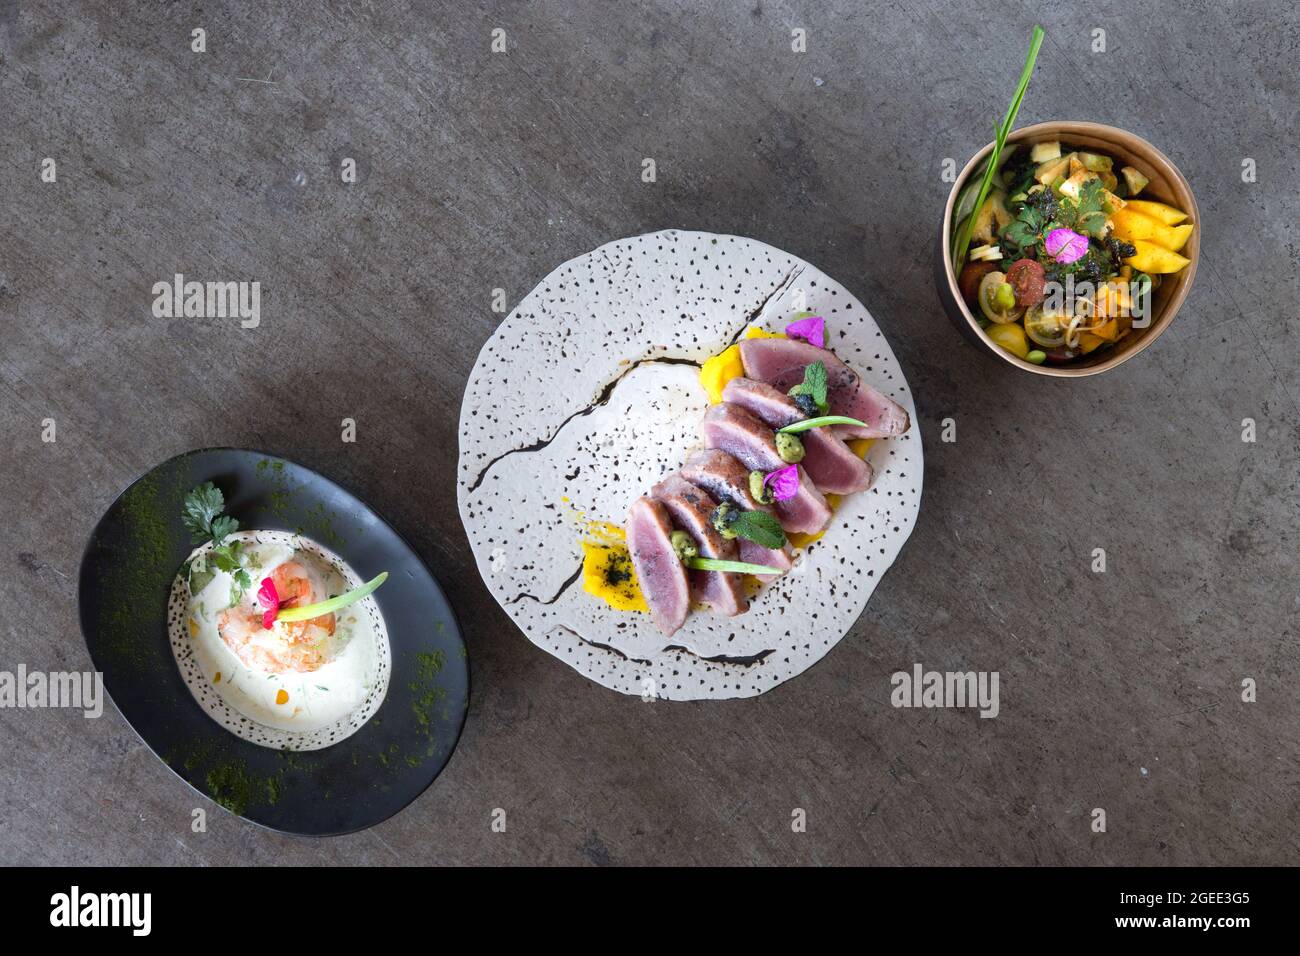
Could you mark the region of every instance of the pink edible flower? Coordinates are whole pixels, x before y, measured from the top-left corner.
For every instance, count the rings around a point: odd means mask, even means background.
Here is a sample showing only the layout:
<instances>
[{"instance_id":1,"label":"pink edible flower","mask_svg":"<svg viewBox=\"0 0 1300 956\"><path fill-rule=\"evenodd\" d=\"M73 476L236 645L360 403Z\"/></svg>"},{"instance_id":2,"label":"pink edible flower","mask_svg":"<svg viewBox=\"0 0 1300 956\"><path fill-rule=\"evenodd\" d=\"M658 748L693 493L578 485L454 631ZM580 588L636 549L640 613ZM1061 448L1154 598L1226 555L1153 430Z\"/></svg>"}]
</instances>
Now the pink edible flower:
<instances>
[{"instance_id":1,"label":"pink edible flower","mask_svg":"<svg viewBox=\"0 0 1300 956\"><path fill-rule=\"evenodd\" d=\"M795 497L798 493L800 484L797 465L792 464L785 467L769 473L764 477L763 484L771 490L773 499L777 501L783 501Z\"/></svg>"},{"instance_id":2,"label":"pink edible flower","mask_svg":"<svg viewBox=\"0 0 1300 956\"><path fill-rule=\"evenodd\" d=\"M809 316L787 324L784 331L789 338L804 340L820 348L825 348L825 323L823 318L819 316Z\"/></svg>"},{"instance_id":3,"label":"pink edible flower","mask_svg":"<svg viewBox=\"0 0 1300 956\"><path fill-rule=\"evenodd\" d=\"M278 591L272 578L266 577L262 581L257 594L257 603L264 609L263 618L263 625L264 629L270 629L276 621L281 605L278 595Z\"/></svg>"},{"instance_id":4,"label":"pink edible flower","mask_svg":"<svg viewBox=\"0 0 1300 956\"><path fill-rule=\"evenodd\" d=\"M1062 227L1050 231L1045 238L1045 249L1058 263L1065 264L1073 263L1085 255L1088 249L1088 241L1086 237L1067 228Z\"/></svg>"}]
</instances>

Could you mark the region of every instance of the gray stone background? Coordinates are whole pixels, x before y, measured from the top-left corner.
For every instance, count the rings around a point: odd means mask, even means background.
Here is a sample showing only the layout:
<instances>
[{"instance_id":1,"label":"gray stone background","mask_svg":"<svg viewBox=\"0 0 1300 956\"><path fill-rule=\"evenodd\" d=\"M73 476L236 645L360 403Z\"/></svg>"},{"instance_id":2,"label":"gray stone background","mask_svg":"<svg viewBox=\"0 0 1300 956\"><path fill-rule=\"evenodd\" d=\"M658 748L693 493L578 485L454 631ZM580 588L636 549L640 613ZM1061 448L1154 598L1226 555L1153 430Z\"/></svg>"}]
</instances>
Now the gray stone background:
<instances>
[{"instance_id":1,"label":"gray stone background","mask_svg":"<svg viewBox=\"0 0 1300 956\"><path fill-rule=\"evenodd\" d=\"M0 669L88 667L74 605L79 556L92 525L123 486L159 461L194 446L251 445L298 459L357 491L402 530L454 594L471 654L474 692L466 732L447 770L421 799L385 825L343 839L311 840L272 835L226 814L179 782L111 708L96 722L67 711L0 711L0 863L871 863L1180 864L1299 862L1298 526L1297 55L1300 20L1293 3L1149 3L723 2L45 4L0 0L0 429ZM755 236L811 261L847 285L873 312L909 375L924 430L928 476L917 529L852 633L810 672L755 700L687 705L644 704L588 682L520 636L478 581L455 507L456 421L464 380L494 324L492 288L517 301L554 266L611 239L670 226ZM1065 383L1032 378L967 348L942 316L930 276L931 241L946 197L942 160L964 161L990 138L1022 63L1033 16L1049 31L1019 122L1091 118L1145 135L1182 167L1199 197L1205 252L1191 296L1171 329L1140 358L1102 377ZM913 665L1001 672L1001 714L890 708L889 674ZM150 287L173 276L262 282L262 324L152 318ZM341 418L358 420L358 444L339 442ZM360 182L340 183L339 162L357 158ZM208 808L209 832L190 833L193 807ZM39 163L56 158L58 183L40 183ZM490 832L492 808L507 809L508 833ZM658 183L640 182L642 158L657 160ZM1091 808L1107 810L1107 833L1090 832ZM944 417L957 420L957 443L938 441ZM1107 573L1090 572L1092 548L1106 548ZM207 53L190 52L192 28L207 30ZM1258 681L1258 703L1241 702L1242 679ZM508 53L488 52L496 27L508 34ZM808 52L790 51L794 27L807 29ZM57 443L40 442L45 417L57 419ZM1091 52L1093 28L1106 29L1108 52ZM791 832L794 807L807 811L807 833ZM1257 421L1258 442L1241 441L1242 419ZM1256 160L1258 182L1242 182L1243 158Z\"/></svg>"}]
</instances>

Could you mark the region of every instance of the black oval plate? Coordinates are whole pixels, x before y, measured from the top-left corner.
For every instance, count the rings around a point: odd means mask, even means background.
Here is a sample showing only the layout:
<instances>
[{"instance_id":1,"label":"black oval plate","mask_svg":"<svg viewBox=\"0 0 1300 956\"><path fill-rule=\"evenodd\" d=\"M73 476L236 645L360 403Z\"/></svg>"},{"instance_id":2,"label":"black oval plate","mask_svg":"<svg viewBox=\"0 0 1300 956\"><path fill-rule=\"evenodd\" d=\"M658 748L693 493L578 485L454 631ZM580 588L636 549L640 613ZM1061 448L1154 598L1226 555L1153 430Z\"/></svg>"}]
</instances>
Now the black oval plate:
<instances>
[{"instance_id":1,"label":"black oval plate","mask_svg":"<svg viewBox=\"0 0 1300 956\"><path fill-rule=\"evenodd\" d=\"M440 586L415 552L389 524L345 489L309 469L276 456L250 450L222 448L191 451L156 466L122 493L95 527L82 560L78 590L81 625L92 661L115 705L149 748L192 787L243 818L279 831L313 835L345 834L377 824L407 806L432 783L449 759L461 732L468 706L468 661L460 629ZM181 521L182 500L190 488L212 480L226 496L226 511L247 528L298 532L337 552L365 580L387 569L391 576L375 595L388 627L393 667L386 697L376 715L352 736L320 751L280 752L239 739L205 714L182 679L168 642L167 603L174 577L193 547Z\"/></svg>"}]
</instances>

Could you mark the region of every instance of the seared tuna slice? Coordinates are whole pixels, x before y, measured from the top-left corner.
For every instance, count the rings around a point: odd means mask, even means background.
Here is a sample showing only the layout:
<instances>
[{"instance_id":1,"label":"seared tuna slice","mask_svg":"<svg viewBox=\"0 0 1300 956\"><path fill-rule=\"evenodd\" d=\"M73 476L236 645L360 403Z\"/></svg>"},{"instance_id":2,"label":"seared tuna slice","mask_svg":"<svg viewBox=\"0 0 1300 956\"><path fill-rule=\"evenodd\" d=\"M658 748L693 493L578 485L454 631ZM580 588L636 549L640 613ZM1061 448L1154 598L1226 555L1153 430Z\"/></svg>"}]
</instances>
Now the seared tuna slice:
<instances>
[{"instance_id":1,"label":"seared tuna slice","mask_svg":"<svg viewBox=\"0 0 1300 956\"><path fill-rule=\"evenodd\" d=\"M792 567L791 548L788 544L780 549L770 549L744 538L737 538L740 560L748 563L776 568L783 573ZM782 574L759 574L754 577L765 584L779 578Z\"/></svg>"},{"instance_id":2,"label":"seared tuna slice","mask_svg":"<svg viewBox=\"0 0 1300 956\"><path fill-rule=\"evenodd\" d=\"M836 433L845 438L876 438L902 434L910 425L908 414L900 405L862 381L858 375L829 351L799 340L772 338L742 340L739 345L746 376L767 383L784 393L804 380L805 366L822 360L828 374L828 401L830 413L855 418L868 423L868 428L845 425L832 426Z\"/></svg>"},{"instance_id":3,"label":"seared tuna slice","mask_svg":"<svg viewBox=\"0 0 1300 956\"><path fill-rule=\"evenodd\" d=\"M633 502L628 512L626 524L626 538L640 588L656 624L665 635L671 635L682 626L690 609L690 596L686 570L671 543L670 534L673 529L667 510L658 502L644 496Z\"/></svg>"},{"instance_id":4,"label":"seared tuna slice","mask_svg":"<svg viewBox=\"0 0 1300 956\"><path fill-rule=\"evenodd\" d=\"M798 433L806 452L801 464L821 492L843 495L865 490L870 487L875 474L871 466L850 449L830 428L820 427ZM776 430L806 417L794 400L773 386L747 378L736 378L727 383L723 392L723 399L746 409Z\"/></svg>"},{"instance_id":5,"label":"seared tuna slice","mask_svg":"<svg viewBox=\"0 0 1300 956\"><path fill-rule=\"evenodd\" d=\"M749 470L729 454L718 449L709 449L692 455L680 472L683 478L702 489L718 502L725 500L740 508L773 513L772 505L760 503L752 497L749 486ZM789 545L779 549L767 549L747 539L739 538L737 542L741 561L788 570L792 565ZM760 581L766 582L776 579L777 575L756 575Z\"/></svg>"},{"instance_id":6,"label":"seared tuna slice","mask_svg":"<svg viewBox=\"0 0 1300 956\"><path fill-rule=\"evenodd\" d=\"M756 510L772 513L772 505L759 503L751 494L749 483L749 470L731 455L718 449L709 449L692 454L680 472L681 476L706 492L718 502L725 500L746 510Z\"/></svg>"},{"instance_id":7,"label":"seared tuna slice","mask_svg":"<svg viewBox=\"0 0 1300 956\"><path fill-rule=\"evenodd\" d=\"M700 433L707 447L724 451L733 456L747 469L771 472L787 466L777 452L772 430L743 408L726 402L710 407L701 422ZM824 529L831 516L830 508L807 474L799 467L799 492L792 498L774 503L774 511L786 533L817 533Z\"/></svg>"},{"instance_id":8,"label":"seared tuna slice","mask_svg":"<svg viewBox=\"0 0 1300 956\"><path fill-rule=\"evenodd\" d=\"M671 474L653 487L651 493L668 511L675 525L692 536L701 557L736 561L738 552L735 541L723 537L712 527L711 516L716 504L706 493L677 474ZM716 612L726 616L734 616L748 609L748 601L744 594L741 575L729 572L692 570L687 571L692 593Z\"/></svg>"}]
</instances>

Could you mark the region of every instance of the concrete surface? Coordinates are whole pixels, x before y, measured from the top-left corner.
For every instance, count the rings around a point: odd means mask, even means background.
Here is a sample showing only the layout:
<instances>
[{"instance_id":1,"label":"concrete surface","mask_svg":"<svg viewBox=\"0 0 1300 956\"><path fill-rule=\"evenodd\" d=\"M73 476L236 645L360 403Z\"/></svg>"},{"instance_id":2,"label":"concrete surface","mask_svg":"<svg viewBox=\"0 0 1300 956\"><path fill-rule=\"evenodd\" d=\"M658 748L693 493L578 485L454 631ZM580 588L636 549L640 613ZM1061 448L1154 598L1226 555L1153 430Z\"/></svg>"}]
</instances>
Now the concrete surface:
<instances>
[{"instance_id":1,"label":"concrete surface","mask_svg":"<svg viewBox=\"0 0 1300 956\"><path fill-rule=\"evenodd\" d=\"M1190 176L1204 221L1205 258L1184 312L1155 347L1113 374L1066 384L1033 379L974 353L942 317L930 276L930 241L945 198L942 160L962 162L989 138L1018 74L1031 23L995 3L322 3L271 15L258 3L53 5L0 1L0 343L0 669L87 667L74 606L77 566L88 531L117 492L148 467L186 448L227 444L273 449L344 482L395 522L454 591L472 655L474 691L467 731L445 775L405 813L366 833L321 842L268 835L195 796L146 749L114 710L95 722L68 711L0 711L0 863L891 863L1194 864L1300 862L1300 710L1298 534L1297 59L1300 17L1291 3L1039 4L1048 35L1019 123L1086 117L1148 136ZM493 324L492 289L516 301L552 267L609 239L673 225L753 236L809 259L843 282L872 309L909 374L924 427L928 476L918 528L852 634L811 672L754 701L680 706L640 703L591 684L517 634L476 577L455 509L456 414L464 381ZM1000 672L1001 714L891 708L888 675L914 665ZM152 317L150 286L178 272L200 279L261 281L262 325ZM359 442L339 442L342 417L357 419ZM193 807L209 809L208 833L190 832ZM342 158L357 159L359 182L340 182ZM807 29L807 53L791 52L791 29ZM40 182L42 158L57 160L57 182ZM1094 27L1106 30L1109 53L1091 53ZM190 51L193 28L206 29L207 53ZM656 159L658 182L640 181L644 157ZM956 420L957 443L940 442L943 418ZM507 832L491 832L492 809L507 810ZM489 52L495 28L506 30L507 53ZM57 442L40 441L44 418L57 420ZM1091 832L1092 809L1106 810L1106 833ZM791 832L794 808L806 810L807 832ZM1258 702L1241 701L1245 678L1258 683ZM1244 418L1257 422L1257 442L1241 441ZM1091 572L1096 547L1107 551L1107 572ZM1259 180L1241 181L1247 156Z\"/></svg>"}]
</instances>

